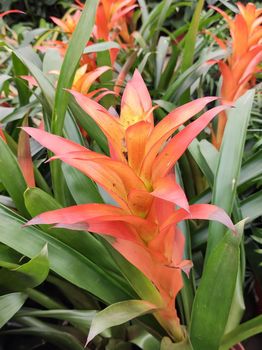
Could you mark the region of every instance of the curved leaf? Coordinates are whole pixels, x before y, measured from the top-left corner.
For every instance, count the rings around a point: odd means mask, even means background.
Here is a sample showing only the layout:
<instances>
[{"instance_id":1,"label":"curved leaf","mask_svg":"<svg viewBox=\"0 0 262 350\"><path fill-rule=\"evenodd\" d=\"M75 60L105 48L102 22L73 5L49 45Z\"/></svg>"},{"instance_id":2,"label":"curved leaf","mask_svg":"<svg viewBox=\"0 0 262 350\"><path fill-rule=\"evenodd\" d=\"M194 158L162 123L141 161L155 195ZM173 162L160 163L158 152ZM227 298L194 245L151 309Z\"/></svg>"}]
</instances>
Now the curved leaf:
<instances>
[{"instance_id":1,"label":"curved leaf","mask_svg":"<svg viewBox=\"0 0 262 350\"><path fill-rule=\"evenodd\" d=\"M6 322L8 322L13 316L23 305L27 297L26 294L20 293L11 293L1 296L0 297L0 328L2 328Z\"/></svg>"},{"instance_id":2,"label":"curved leaf","mask_svg":"<svg viewBox=\"0 0 262 350\"><path fill-rule=\"evenodd\" d=\"M224 336L221 346L218 350L227 350L236 344L237 344L253 336L262 332L262 315L260 315L240 325L232 331Z\"/></svg>"},{"instance_id":3,"label":"curved leaf","mask_svg":"<svg viewBox=\"0 0 262 350\"><path fill-rule=\"evenodd\" d=\"M5 289L18 291L22 291L28 288L34 288L39 285L45 280L48 275L49 271L49 266L47 249L47 245L45 245L39 254L28 262L20 266L13 268L4 268L0 269L0 285Z\"/></svg>"},{"instance_id":4,"label":"curved leaf","mask_svg":"<svg viewBox=\"0 0 262 350\"><path fill-rule=\"evenodd\" d=\"M129 321L135 318L154 311L156 310L156 306L148 302L141 300L130 300L121 302L111 305L105 309L98 313L96 315L92 322L90 330L87 341L87 344L97 335L102 332L106 329L111 327L116 326Z\"/></svg>"}]
</instances>

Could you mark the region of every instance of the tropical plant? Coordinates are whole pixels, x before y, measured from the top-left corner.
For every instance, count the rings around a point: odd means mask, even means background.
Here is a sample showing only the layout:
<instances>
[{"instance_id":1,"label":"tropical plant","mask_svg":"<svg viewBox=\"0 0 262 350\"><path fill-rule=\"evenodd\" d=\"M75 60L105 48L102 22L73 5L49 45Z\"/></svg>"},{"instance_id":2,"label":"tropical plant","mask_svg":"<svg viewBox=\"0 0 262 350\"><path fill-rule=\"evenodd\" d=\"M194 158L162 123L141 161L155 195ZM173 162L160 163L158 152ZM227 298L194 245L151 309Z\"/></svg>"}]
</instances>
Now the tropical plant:
<instances>
[{"instance_id":1,"label":"tropical plant","mask_svg":"<svg viewBox=\"0 0 262 350\"><path fill-rule=\"evenodd\" d=\"M19 349L87 349L216 350L250 349L246 340L262 332L261 302L262 298L261 249L261 118L261 94L259 87L261 56L261 10L253 4L245 5L219 1L128 1L90 0L85 3L77 1L67 8L63 18L54 17L37 28L31 23L8 26L5 19L10 15L18 20L24 15L5 8L0 24L1 37L0 58L0 253L0 345L4 350ZM225 42L228 32L221 14L230 26L231 39Z\"/></svg>"}]
</instances>

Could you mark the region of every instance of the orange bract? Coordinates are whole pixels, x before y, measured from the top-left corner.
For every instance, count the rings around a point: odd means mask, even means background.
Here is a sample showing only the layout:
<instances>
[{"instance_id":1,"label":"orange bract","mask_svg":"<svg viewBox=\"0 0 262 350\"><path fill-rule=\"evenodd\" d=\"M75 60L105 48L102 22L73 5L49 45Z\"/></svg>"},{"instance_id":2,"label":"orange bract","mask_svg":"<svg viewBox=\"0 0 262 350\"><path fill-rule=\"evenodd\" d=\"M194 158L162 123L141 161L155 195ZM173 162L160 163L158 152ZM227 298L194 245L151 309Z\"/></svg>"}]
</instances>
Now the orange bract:
<instances>
[{"instance_id":1,"label":"orange bract","mask_svg":"<svg viewBox=\"0 0 262 350\"><path fill-rule=\"evenodd\" d=\"M73 15L67 14L63 20L60 19L56 17L50 17L55 24L62 29L62 31L69 35L71 35L74 31L76 27L81 16L81 12L82 11L78 10Z\"/></svg>"},{"instance_id":2,"label":"orange bract","mask_svg":"<svg viewBox=\"0 0 262 350\"><path fill-rule=\"evenodd\" d=\"M130 22L133 11L137 6L135 0L116 1L108 0L100 0L97 11L95 25L92 34L92 39L85 45L87 46L91 45L95 42L98 42L102 40L107 41L117 41L123 49L133 45L133 38L129 32L128 25ZM67 13L63 19L60 19L56 17L51 17L52 20L69 39L71 37L81 17L81 11L84 6L80 1L75 1L79 8L74 14ZM50 49L57 49L60 53L64 57L68 47L68 42L60 40L46 40L42 45L37 47L40 51L44 52ZM91 53L89 54L83 54L80 61L80 66L88 65L83 75L96 69L96 53ZM119 52L118 48L109 49L112 67ZM83 90L76 88L77 91L83 92Z\"/></svg>"},{"instance_id":3,"label":"orange bract","mask_svg":"<svg viewBox=\"0 0 262 350\"><path fill-rule=\"evenodd\" d=\"M88 71L88 65L86 64L82 66L76 71L76 72L72 87L72 90L79 92L88 96L91 98L96 95L95 100L97 101L99 100L106 95L110 94L114 94L114 92L105 88L102 88L89 92L91 86L100 76L111 68L107 66L102 66L95 69L91 71Z\"/></svg>"},{"instance_id":4,"label":"orange bract","mask_svg":"<svg viewBox=\"0 0 262 350\"><path fill-rule=\"evenodd\" d=\"M99 5L97 10L96 21L94 32L94 37L97 39L102 39L106 41L111 40L116 40L123 44L133 45L133 39L129 33L128 28L128 24L131 18L133 10L137 7L136 0L100 0ZM80 1L76 0L77 5L82 9L84 5Z\"/></svg>"},{"instance_id":5,"label":"orange bract","mask_svg":"<svg viewBox=\"0 0 262 350\"><path fill-rule=\"evenodd\" d=\"M32 219L28 224L55 224L60 227L85 230L112 237L111 244L128 260L148 277L156 287L162 299L157 306L159 310L154 315L171 336L177 340L183 339L183 333L175 307L175 297L183 286L182 271L189 273L192 262L183 259L185 239L177 225L181 220L196 219L218 220L234 231L234 226L225 212L216 206L205 204L189 205L184 192L177 182L173 169L176 162L199 132L220 112L227 106L220 106L209 110L170 139L179 126L201 111L208 103L214 101L215 97L206 97L191 102L175 109L155 127L152 111L152 102L145 84L139 72L135 71L133 78L128 82L123 94L120 116L112 115L103 107L86 96L74 91L72 93L80 105L96 122L106 135L110 148L110 157L92 151L65 139L34 128L24 128L25 131L55 154L54 159L59 159L78 169L104 188L117 202L118 206L103 204L84 204L44 213Z\"/></svg>"},{"instance_id":6,"label":"orange bract","mask_svg":"<svg viewBox=\"0 0 262 350\"><path fill-rule=\"evenodd\" d=\"M262 57L262 27L261 25L262 19L261 15L262 13L261 9L257 9L255 5L249 2L245 7L242 3L237 3L240 13L236 15L234 19L232 19L223 11L216 7L212 7L223 16L229 26L231 37L231 52L225 61L218 61L220 71L222 75L221 98L227 102L235 101L255 84L255 74L259 71L258 64L261 63ZM218 124L216 135L213 135L213 143L218 148L220 147L227 118L226 113L221 113ZM219 43L222 48L226 48L226 44L220 40Z\"/></svg>"}]
</instances>

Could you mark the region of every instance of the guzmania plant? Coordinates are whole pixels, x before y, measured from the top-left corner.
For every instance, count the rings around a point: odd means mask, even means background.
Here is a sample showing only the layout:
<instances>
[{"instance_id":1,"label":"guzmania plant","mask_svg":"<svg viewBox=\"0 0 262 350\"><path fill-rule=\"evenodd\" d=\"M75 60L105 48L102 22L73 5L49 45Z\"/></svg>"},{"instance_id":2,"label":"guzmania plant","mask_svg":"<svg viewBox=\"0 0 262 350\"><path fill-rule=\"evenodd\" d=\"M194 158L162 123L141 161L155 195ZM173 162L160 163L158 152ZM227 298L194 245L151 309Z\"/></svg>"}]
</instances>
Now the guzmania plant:
<instances>
[{"instance_id":1,"label":"guzmania plant","mask_svg":"<svg viewBox=\"0 0 262 350\"><path fill-rule=\"evenodd\" d=\"M177 182L173 168L189 144L212 119L228 106L218 106L209 110L170 139L171 135L183 124L217 98L211 97L201 98L184 105L172 111L158 124L154 127L152 102L148 91L140 74L136 71L133 77L127 84L122 97L120 117L113 115L100 105L83 95L72 91L78 103L99 125L107 137L110 148L110 157L94 152L67 140L34 128L24 128L24 130L56 155L51 159L59 159L76 168L92 179L109 193L118 205L98 204L84 204L41 214L27 224L56 224L56 227L85 230L112 237L110 241L114 248L149 278L160 293L160 299L155 316L174 340L181 341L185 336L180 324L175 307L176 296L183 286L182 270L189 274L193 262L183 259L185 238L178 226L179 222L186 219L206 219L219 221L235 231L234 225L224 211L215 206L207 204L189 205L183 190Z\"/></svg>"}]
</instances>

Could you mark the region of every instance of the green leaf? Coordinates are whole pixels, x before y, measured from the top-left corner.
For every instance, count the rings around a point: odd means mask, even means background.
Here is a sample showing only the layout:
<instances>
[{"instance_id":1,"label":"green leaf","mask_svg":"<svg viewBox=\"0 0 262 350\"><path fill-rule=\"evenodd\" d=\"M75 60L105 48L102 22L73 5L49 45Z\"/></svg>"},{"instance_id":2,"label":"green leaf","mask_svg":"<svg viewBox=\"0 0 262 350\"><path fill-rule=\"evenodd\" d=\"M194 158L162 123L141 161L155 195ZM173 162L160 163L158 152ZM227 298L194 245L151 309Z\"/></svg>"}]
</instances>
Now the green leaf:
<instances>
[{"instance_id":1,"label":"green leaf","mask_svg":"<svg viewBox=\"0 0 262 350\"><path fill-rule=\"evenodd\" d=\"M225 330L235 289L238 270L239 258L239 247L245 222L242 221L236 225L236 234L229 231L211 253L203 272L200 284L197 290L193 306L191 323L190 328L190 337L194 350L216 350L218 349Z\"/></svg>"},{"instance_id":2,"label":"green leaf","mask_svg":"<svg viewBox=\"0 0 262 350\"><path fill-rule=\"evenodd\" d=\"M96 11L98 0L90 0L86 2L79 21L76 27L70 40L69 44L61 69L58 82L56 91L52 122L52 132L58 135L62 135L64 120L68 104L69 99L69 95L65 90L65 88L71 88L71 87L78 64L84 49L89 39L92 32L96 15Z\"/></svg>"},{"instance_id":3,"label":"green leaf","mask_svg":"<svg viewBox=\"0 0 262 350\"><path fill-rule=\"evenodd\" d=\"M162 5L161 9L158 14L157 19L157 24L153 32L153 48L155 47L158 40L159 34L161 30L162 26L168 15L168 13L171 7L173 0L163 0L159 5L161 5ZM159 7L160 10L160 6Z\"/></svg>"},{"instance_id":4,"label":"green leaf","mask_svg":"<svg viewBox=\"0 0 262 350\"><path fill-rule=\"evenodd\" d=\"M246 160L241 169L241 171L239 179L239 190L241 191L245 190L248 186L253 185L252 181L251 180L255 178L260 175L261 175L261 164L262 154L262 150L261 148L258 152L254 153L251 157Z\"/></svg>"},{"instance_id":5,"label":"green leaf","mask_svg":"<svg viewBox=\"0 0 262 350\"><path fill-rule=\"evenodd\" d=\"M83 145L85 144L83 137L77 124L74 118L67 112L66 114L64 126L64 137L75 142L76 143Z\"/></svg>"},{"instance_id":6,"label":"green leaf","mask_svg":"<svg viewBox=\"0 0 262 350\"><path fill-rule=\"evenodd\" d=\"M97 52L97 66L101 67L102 66L112 66L111 58L109 49L106 51ZM113 87L112 80L113 82L113 73L111 69L101 75L99 79L102 84L107 87L112 89ZM115 99L114 95L110 94L106 96L101 100L101 104L105 107L108 108L114 105L115 101Z\"/></svg>"},{"instance_id":7,"label":"green leaf","mask_svg":"<svg viewBox=\"0 0 262 350\"><path fill-rule=\"evenodd\" d=\"M211 143L204 139L205 140L201 140L199 144L200 151L213 173L214 175L216 172L216 171L218 163L218 158L219 154L217 150Z\"/></svg>"},{"instance_id":8,"label":"green leaf","mask_svg":"<svg viewBox=\"0 0 262 350\"><path fill-rule=\"evenodd\" d=\"M142 327L138 324L132 324L134 325L130 325L127 329L127 339L128 337L130 343L137 345L140 348L144 350L159 350L160 343L159 342L156 338L147 331L141 328Z\"/></svg>"},{"instance_id":9,"label":"green leaf","mask_svg":"<svg viewBox=\"0 0 262 350\"><path fill-rule=\"evenodd\" d=\"M77 325L83 332L87 333L90 327L91 323L97 312L97 311L92 310L88 311L78 310L47 310L41 311L43 310L30 310L23 309L17 313L16 317L23 317L27 316L31 317L50 318L58 319L61 320L65 320L73 324L73 325Z\"/></svg>"},{"instance_id":10,"label":"green leaf","mask_svg":"<svg viewBox=\"0 0 262 350\"><path fill-rule=\"evenodd\" d=\"M62 168L65 179L70 192L71 192L72 196L77 204L82 204L95 202L96 203L102 203L103 201L101 196L95 183L89 178L81 173L81 172L65 163L62 163Z\"/></svg>"},{"instance_id":11,"label":"green leaf","mask_svg":"<svg viewBox=\"0 0 262 350\"><path fill-rule=\"evenodd\" d=\"M84 49L83 53L92 53L97 52L106 51L113 48L118 49L120 49L121 48L119 44L115 42L111 41L107 41L109 42L102 42L94 44L88 46Z\"/></svg>"},{"instance_id":12,"label":"green leaf","mask_svg":"<svg viewBox=\"0 0 262 350\"><path fill-rule=\"evenodd\" d=\"M234 345L239 343L253 336L262 332L262 315L260 315L240 325L232 331L224 336L220 348L219 346L219 350L227 350L234 346Z\"/></svg>"},{"instance_id":13,"label":"green leaf","mask_svg":"<svg viewBox=\"0 0 262 350\"><path fill-rule=\"evenodd\" d=\"M67 281L58 277L53 275L49 275L48 278L48 282L52 284L68 299L73 306L74 309L89 310L94 310L99 309L99 305L97 301L94 297L89 294L88 294L83 290L79 288ZM55 307L51 307L53 308L48 308L49 310L54 309L58 309ZM61 309L60 306L59 309Z\"/></svg>"},{"instance_id":14,"label":"green leaf","mask_svg":"<svg viewBox=\"0 0 262 350\"><path fill-rule=\"evenodd\" d=\"M26 105L29 103L30 93L30 91L28 87L28 83L17 78L16 77L15 82L18 91L19 101L21 106ZM21 75L26 75L28 74L28 70L26 66L17 57L13 52L12 54L12 58L13 68L15 76L19 77Z\"/></svg>"},{"instance_id":15,"label":"green leaf","mask_svg":"<svg viewBox=\"0 0 262 350\"><path fill-rule=\"evenodd\" d=\"M14 264L18 264L19 260L21 259L21 255L9 247L3 244L0 244L0 261L2 261L9 262Z\"/></svg>"},{"instance_id":16,"label":"green leaf","mask_svg":"<svg viewBox=\"0 0 262 350\"><path fill-rule=\"evenodd\" d=\"M240 203L240 208L242 213L242 217L246 218L247 222L251 222L257 218L262 215L261 209L262 195L262 191L260 191L248 197ZM202 245L206 243L208 235L208 231L207 227L204 227L192 236L192 243L193 249L197 249ZM203 202L208 202L208 200L207 200Z\"/></svg>"},{"instance_id":17,"label":"green leaf","mask_svg":"<svg viewBox=\"0 0 262 350\"><path fill-rule=\"evenodd\" d=\"M76 103L72 96L70 98L69 106L71 111L73 115L77 121L79 123L92 139L96 141L96 142L103 151L104 153L109 154L107 141L105 136L93 119L86 113L82 110L80 106Z\"/></svg>"},{"instance_id":18,"label":"green leaf","mask_svg":"<svg viewBox=\"0 0 262 350\"><path fill-rule=\"evenodd\" d=\"M204 0L198 0L196 6L188 31L185 38L185 44L183 54L183 58L181 66L181 71L182 73L192 66L194 60L194 56L196 41L199 25L201 13L204 4ZM187 97L186 92L181 99L187 99Z\"/></svg>"},{"instance_id":19,"label":"green leaf","mask_svg":"<svg viewBox=\"0 0 262 350\"><path fill-rule=\"evenodd\" d=\"M145 23L149 16L148 10L145 0L138 0L139 6L140 7L142 16L142 20L143 24Z\"/></svg>"},{"instance_id":20,"label":"green leaf","mask_svg":"<svg viewBox=\"0 0 262 350\"><path fill-rule=\"evenodd\" d=\"M211 166L207 161L205 157L206 155L201 148L201 144L202 140L200 143L197 139L194 139L191 143L188 148L188 150L190 154L201 170L205 176L210 187L213 187L214 175L214 170Z\"/></svg>"},{"instance_id":21,"label":"green leaf","mask_svg":"<svg viewBox=\"0 0 262 350\"><path fill-rule=\"evenodd\" d=\"M254 90L250 90L236 102L235 107L228 112L228 119L225 130L216 173L213 191L212 203L222 208L230 215L233 208L241 165L247 129L254 97ZM207 249L207 257L223 236L225 231L225 227L212 221L209 226L209 235Z\"/></svg>"},{"instance_id":22,"label":"green leaf","mask_svg":"<svg viewBox=\"0 0 262 350\"><path fill-rule=\"evenodd\" d=\"M158 88L161 90L166 89L167 85L168 86L174 72L176 66L179 53L180 52L177 46L176 45L172 45L172 52L167 64L164 70L161 75L159 84Z\"/></svg>"},{"instance_id":23,"label":"green leaf","mask_svg":"<svg viewBox=\"0 0 262 350\"><path fill-rule=\"evenodd\" d=\"M0 283L3 288L8 290L23 291L29 288L34 288L39 285L45 280L48 275L49 271L49 265L47 253L47 246L46 244L39 254L28 262L18 267L9 269L5 268L0 269Z\"/></svg>"},{"instance_id":24,"label":"green leaf","mask_svg":"<svg viewBox=\"0 0 262 350\"><path fill-rule=\"evenodd\" d=\"M63 332L47 326L43 325L40 327L29 327L15 330L11 330L2 332L2 335L29 335L42 338L61 349L66 350L85 350L83 346L79 342L77 339L68 332Z\"/></svg>"},{"instance_id":25,"label":"green leaf","mask_svg":"<svg viewBox=\"0 0 262 350\"><path fill-rule=\"evenodd\" d=\"M14 109L13 107L1 107L0 105L0 121L3 122L9 115L13 113Z\"/></svg>"},{"instance_id":26,"label":"green leaf","mask_svg":"<svg viewBox=\"0 0 262 350\"><path fill-rule=\"evenodd\" d=\"M26 217L28 217L28 213L24 204L23 193L26 190L27 186L19 166L17 160L8 146L3 140L4 139L0 138L0 179L4 186L7 191L13 200L16 206L20 213Z\"/></svg>"},{"instance_id":27,"label":"green leaf","mask_svg":"<svg viewBox=\"0 0 262 350\"><path fill-rule=\"evenodd\" d=\"M170 338L166 337L163 337L162 342L161 340L161 345L160 350L193 350L192 346L191 346L189 341L187 337L185 340L185 341L177 343L173 343Z\"/></svg>"},{"instance_id":28,"label":"green leaf","mask_svg":"<svg viewBox=\"0 0 262 350\"><path fill-rule=\"evenodd\" d=\"M29 62L30 62L35 66L39 68L41 71L42 67L42 62L39 56L33 48L33 47L29 45L24 45L26 46L20 46L18 50L19 52L23 52L23 55L25 59ZM24 61L22 60L21 60L22 62ZM16 52L15 53L16 55Z\"/></svg>"},{"instance_id":29,"label":"green leaf","mask_svg":"<svg viewBox=\"0 0 262 350\"><path fill-rule=\"evenodd\" d=\"M20 293L11 293L1 296L0 297L0 328L2 328L16 313L23 305L27 298L26 294Z\"/></svg>"},{"instance_id":30,"label":"green leaf","mask_svg":"<svg viewBox=\"0 0 262 350\"><path fill-rule=\"evenodd\" d=\"M45 75L41 70L41 68L42 64L40 60L41 65L37 64L35 64L35 60L31 60L31 52L32 48L28 46L26 47L22 47L16 50L14 50L14 54L20 59L29 70L36 80L43 93L45 97L46 104L50 110L51 111L53 107L53 104L55 96L54 88L53 86ZM39 59L38 55L36 54L35 54L38 59Z\"/></svg>"},{"instance_id":31,"label":"green leaf","mask_svg":"<svg viewBox=\"0 0 262 350\"><path fill-rule=\"evenodd\" d=\"M243 217L248 219L249 223L250 222L262 215L262 208L261 204L262 200L262 190L261 190L246 198L246 199L241 202L241 209L242 215Z\"/></svg>"},{"instance_id":32,"label":"green leaf","mask_svg":"<svg viewBox=\"0 0 262 350\"><path fill-rule=\"evenodd\" d=\"M196 40L196 36L197 36L200 19L201 12L204 4L204 0L198 0L197 3L188 31L186 35L183 55L183 59L181 67L181 71L183 72L185 71L192 65L194 57L194 51Z\"/></svg>"},{"instance_id":33,"label":"green leaf","mask_svg":"<svg viewBox=\"0 0 262 350\"><path fill-rule=\"evenodd\" d=\"M108 307L100 312L96 314L92 322L90 330L87 341L88 344L96 335L111 327L119 325L129 321L135 318L152 312L156 310L156 306L150 303L143 300L128 300L130 301L125 301L113 304Z\"/></svg>"},{"instance_id":34,"label":"green leaf","mask_svg":"<svg viewBox=\"0 0 262 350\"><path fill-rule=\"evenodd\" d=\"M12 78L10 75L6 74L1 74L0 77L0 92L4 86L4 83Z\"/></svg>"},{"instance_id":35,"label":"green leaf","mask_svg":"<svg viewBox=\"0 0 262 350\"><path fill-rule=\"evenodd\" d=\"M122 286L108 273L104 271L98 266L82 255L75 250L40 230L34 227L21 227L26 222L20 217L0 204L0 241L24 255L33 258L46 242L48 246L50 269L73 284L88 291L107 303L112 303L130 298L128 292L122 288Z\"/></svg>"},{"instance_id":36,"label":"green leaf","mask_svg":"<svg viewBox=\"0 0 262 350\"><path fill-rule=\"evenodd\" d=\"M3 120L0 116L0 119L2 123L6 123L17 120L21 119L35 107L38 102L39 101L35 100L26 105L15 109L10 113L9 113L3 117ZM0 110L1 112L1 108Z\"/></svg>"},{"instance_id":37,"label":"green leaf","mask_svg":"<svg viewBox=\"0 0 262 350\"><path fill-rule=\"evenodd\" d=\"M167 37L161 36L159 39L157 47L156 58L156 68L155 83L155 87L156 89L159 84L162 73L162 70L165 62L166 60L166 56L168 51L169 45L169 38Z\"/></svg>"},{"instance_id":38,"label":"green leaf","mask_svg":"<svg viewBox=\"0 0 262 350\"><path fill-rule=\"evenodd\" d=\"M227 323L225 330L225 333L227 333L236 327L240 322L244 314L245 309L245 305L243 293L244 285L243 287L242 275L242 271L240 261L239 262L237 277L236 284L231 306Z\"/></svg>"},{"instance_id":39,"label":"green leaf","mask_svg":"<svg viewBox=\"0 0 262 350\"><path fill-rule=\"evenodd\" d=\"M163 99L169 101L176 101L187 89L191 87L194 82L203 74L207 73L207 72L211 65L205 63L209 60L221 58L221 51L208 53L204 49L202 54L198 61L190 66L189 68L179 75L177 74L173 76L171 82L165 92L164 91Z\"/></svg>"}]
</instances>

